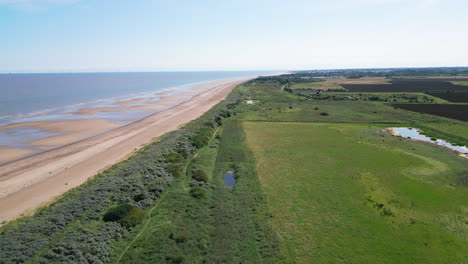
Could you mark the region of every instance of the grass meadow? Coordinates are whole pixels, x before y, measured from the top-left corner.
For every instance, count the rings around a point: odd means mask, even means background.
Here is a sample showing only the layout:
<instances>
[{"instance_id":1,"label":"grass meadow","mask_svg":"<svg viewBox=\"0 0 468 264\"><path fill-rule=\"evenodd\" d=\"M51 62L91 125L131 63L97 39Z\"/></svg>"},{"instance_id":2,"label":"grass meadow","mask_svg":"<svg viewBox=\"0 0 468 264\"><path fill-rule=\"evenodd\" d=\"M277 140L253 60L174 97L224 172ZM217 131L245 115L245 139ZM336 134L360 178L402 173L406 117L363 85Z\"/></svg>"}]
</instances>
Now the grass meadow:
<instances>
[{"instance_id":1,"label":"grass meadow","mask_svg":"<svg viewBox=\"0 0 468 264\"><path fill-rule=\"evenodd\" d=\"M280 239L282 252L291 263L463 263L468 255L468 193L466 187L458 184L457 178L466 168L466 161L444 150L428 145L404 140L384 133L380 127L356 124L335 124L264 122L243 122L248 144L255 154L260 181L265 190L273 216L273 226Z\"/></svg>"},{"instance_id":2,"label":"grass meadow","mask_svg":"<svg viewBox=\"0 0 468 264\"><path fill-rule=\"evenodd\" d=\"M186 177L180 182L172 187L156 209L152 213L152 217L147 229L121 258L119 263L275 263L282 262L277 238L271 227L269 210L257 176L253 156L246 144L242 130L237 122L229 121L218 132L217 138L212 138L210 144L202 149L188 164ZM195 198L190 193L191 171L194 169L203 170L208 176L209 187L206 192L206 196L202 198ZM224 173L230 169L234 169L237 182L232 190L224 186L223 177ZM132 238L118 242L112 261L116 262Z\"/></svg>"}]
</instances>

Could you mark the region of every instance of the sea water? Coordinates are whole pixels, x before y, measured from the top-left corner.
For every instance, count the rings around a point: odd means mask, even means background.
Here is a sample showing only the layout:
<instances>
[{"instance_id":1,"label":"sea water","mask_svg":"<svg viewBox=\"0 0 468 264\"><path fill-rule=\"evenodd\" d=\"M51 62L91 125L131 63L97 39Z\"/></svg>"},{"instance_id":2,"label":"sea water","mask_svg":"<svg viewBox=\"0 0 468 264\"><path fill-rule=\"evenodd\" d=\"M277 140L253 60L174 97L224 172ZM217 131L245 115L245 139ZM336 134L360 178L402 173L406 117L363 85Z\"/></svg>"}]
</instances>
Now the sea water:
<instances>
[{"instance_id":1,"label":"sea water","mask_svg":"<svg viewBox=\"0 0 468 264\"><path fill-rule=\"evenodd\" d=\"M15 122L22 122L24 118L61 113L87 107L99 107L118 101L126 100L147 95L152 95L156 92L175 87L186 87L190 84L215 80L249 76L271 74L271 72L240 71L230 72L158 72L136 73L65 73L43 74L0 74L0 125ZM38 118L42 120L49 120L53 118Z\"/></svg>"}]
</instances>

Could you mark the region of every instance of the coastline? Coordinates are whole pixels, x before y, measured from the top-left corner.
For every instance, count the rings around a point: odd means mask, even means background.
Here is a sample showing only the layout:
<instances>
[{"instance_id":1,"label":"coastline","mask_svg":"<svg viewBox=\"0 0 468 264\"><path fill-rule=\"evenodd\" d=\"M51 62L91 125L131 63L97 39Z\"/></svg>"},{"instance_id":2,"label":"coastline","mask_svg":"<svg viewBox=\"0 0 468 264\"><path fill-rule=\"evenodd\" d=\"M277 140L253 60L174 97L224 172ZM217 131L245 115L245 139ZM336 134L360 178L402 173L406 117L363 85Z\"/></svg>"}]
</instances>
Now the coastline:
<instances>
[{"instance_id":1,"label":"coastline","mask_svg":"<svg viewBox=\"0 0 468 264\"><path fill-rule=\"evenodd\" d=\"M253 77L213 81L203 91L176 105L127 125L121 126L89 138L0 166L0 221L9 220L16 218L26 211L31 211L70 189L80 185L103 169L123 159L152 139L173 130L190 121L197 118L226 97L235 86Z\"/></svg>"},{"instance_id":2,"label":"coastline","mask_svg":"<svg viewBox=\"0 0 468 264\"><path fill-rule=\"evenodd\" d=\"M80 104L67 111L67 106L61 113L50 115L42 114L30 115L22 120L0 125L0 166L34 155L84 139L136 121L149 116L157 112L163 111L182 103L203 92L218 83L239 78L230 78L232 79L215 80L193 83L175 87L171 87L149 96L149 91L146 97L128 96L122 97L117 101L112 99Z\"/></svg>"}]
</instances>

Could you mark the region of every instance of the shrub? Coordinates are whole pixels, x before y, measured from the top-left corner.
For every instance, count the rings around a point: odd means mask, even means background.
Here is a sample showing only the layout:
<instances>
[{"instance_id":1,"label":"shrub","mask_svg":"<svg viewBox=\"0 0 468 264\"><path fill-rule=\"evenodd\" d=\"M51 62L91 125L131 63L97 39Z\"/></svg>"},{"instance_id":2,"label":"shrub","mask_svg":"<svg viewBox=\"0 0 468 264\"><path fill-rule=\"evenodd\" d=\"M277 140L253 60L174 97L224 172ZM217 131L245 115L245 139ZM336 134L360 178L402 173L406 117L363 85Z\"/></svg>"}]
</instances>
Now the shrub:
<instances>
[{"instance_id":1,"label":"shrub","mask_svg":"<svg viewBox=\"0 0 468 264\"><path fill-rule=\"evenodd\" d=\"M319 110L319 108L317 107L315 107L314 110Z\"/></svg>"},{"instance_id":2,"label":"shrub","mask_svg":"<svg viewBox=\"0 0 468 264\"><path fill-rule=\"evenodd\" d=\"M103 218L104 222L118 221L124 218L130 211L133 207L130 205L126 203L124 203L117 206L112 207L108 209Z\"/></svg>"},{"instance_id":3,"label":"shrub","mask_svg":"<svg viewBox=\"0 0 468 264\"><path fill-rule=\"evenodd\" d=\"M177 256L173 256L175 257L169 256L166 257L166 261L170 261L168 262L175 264L179 264L184 262L186 257L183 255L179 255Z\"/></svg>"},{"instance_id":4,"label":"shrub","mask_svg":"<svg viewBox=\"0 0 468 264\"><path fill-rule=\"evenodd\" d=\"M119 223L123 226L128 228L129 227L133 227L141 223L145 216L145 212L143 210L134 207L134 208L131 209L127 216L120 220Z\"/></svg>"},{"instance_id":5,"label":"shrub","mask_svg":"<svg viewBox=\"0 0 468 264\"><path fill-rule=\"evenodd\" d=\"M204 171L197 169L192 171L192 178L198 181L202 181L206 183L208 182L208 177Z\"/></svg>"},{"instance_id":6,"label":"shrub","mask_svg":"<svg viewBox=\"0 0 468 264\"><path fill-rule=\"evenodd\" d=\"M221 110L220 112L220 116L224 118L227 118L231 116L231 113L230 112L225 110Z\"/></svg>"},{"instance_id":7,"label":"shrub","mask_svg":"<svg viewBox=\"0 0 468 264\"><path fill-rule=\"evenodd\" d=\"M320 115L324 116L328 116L329 114L326 112L321 112Z\"/></svg>"},{"instance_id":8,"label":"shrub","mask_svg":"<svg viewBox=\"0 0 468 264\"><path fill-rule=\"evenodd\" d=\"M220 116L216 116L214 119L214 120L218 126L221 126L222 124L222 117Z\"/></svg>"},{"instance_id":9,"label":"shrub","mask_svg":"<svg viewBox=\"0 0 468 264\"><path fill-rule=\"evenodd\" d=\"M202 148L203 146L207 145L210 139L213 132L213 129L207 127L200 130L199 133L191 138L192 142L192 144L198 148Z\"/></svg>"},{"instance_id":10,"label":"shrub","mask_svg":"<svg viewBox=\"0 0 468 264\"><path fill-rule=\"evenodd\" d=\"M382 215L385 216L394 216L394 214L391 210L387 208L383 208Z\"/></svg>"},{"instance_id":11,"label":"shrub","mask_svg":"<svg viewBox=\"0 0 468 264\"><path fill-rule=\"evenodd\" d=\"M184 161L184 156L179 153L172 153L166 156L166 162L169 163L183 163Z\"/></svg>"},{"instance_id":12,"label":"shrub","mask_svg":"<svg viewBox=\"0 0 468 264\"><path fill-rule=\"evenodd\" d=\"M133 199L136 202L142 201L143 200L147 198L147 197L146 193L142 192L143 193L140 193L134 196Z\"/></svg>"},{"instance_id":13,"label":"shrub","mask_svg":"<svg viewBox=\"0 0 468 264\"><path fill-rule=\"evenodd\" d=\"M193 187L190 191L191 195L196 198L204 198L206 196L206 192L203 188L199 187Z\"/></svg>"},{"instance_id":14,"label":"shrub","mask_svg":"<svg viewBox=\"0 0 468 264\"><path fill-rule=\"evenodd\" d=\"M176 164L172 164L168 165L167 169L174 177L178 177L181 176L182 172L183 164L178 163Z\"/></svg>"},{"instance_id":15,"label":"shrub","mask_svg":"<svg viewBox=\"0 0 468 264\"><path fill-rule=\"evenodd\" d=\"M187 239L187 235L183 233L184 234L179 234L175 239L176 242L178 243L182 243L186 241Z\"/></svg>"},{"instance_id":16,"label":"shrub","mask_svg":"<svg viewBox=\"0 0 468 264\"><path fill-rule=\"evenodd\" d=\"M112 207L108 209L103 218L104 221L109 222L116 222L120 223L123 227L133 227L140 223L143 219L145 215L144 211L138 208L136 208L128 204L124 203L117 206Z\"/></svg>"}]
</instances>

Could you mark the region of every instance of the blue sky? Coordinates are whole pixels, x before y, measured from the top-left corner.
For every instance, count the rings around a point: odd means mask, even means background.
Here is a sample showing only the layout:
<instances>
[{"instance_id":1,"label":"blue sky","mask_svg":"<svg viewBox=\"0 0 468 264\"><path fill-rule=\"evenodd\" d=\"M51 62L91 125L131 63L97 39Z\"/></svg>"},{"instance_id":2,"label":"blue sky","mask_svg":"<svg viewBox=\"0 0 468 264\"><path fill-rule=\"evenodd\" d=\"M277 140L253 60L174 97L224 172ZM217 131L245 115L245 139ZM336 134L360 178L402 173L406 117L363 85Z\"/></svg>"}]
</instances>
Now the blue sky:
<instances>
[{"instance_id":1,"label":"blue sky","mask_svg":"<svg viewBox=\"0 0 468 264\"><path fill-rule=\"evenodd\" d=\"M0 0L0 72L76 72L99 71L188 71L219 70L276 70L381 67L468 66L468 0L329 0L325 1L275 0L262 1L248 0L225 1L221 0L174 1L118 0Z\"/></svg>"}]
</instances>

